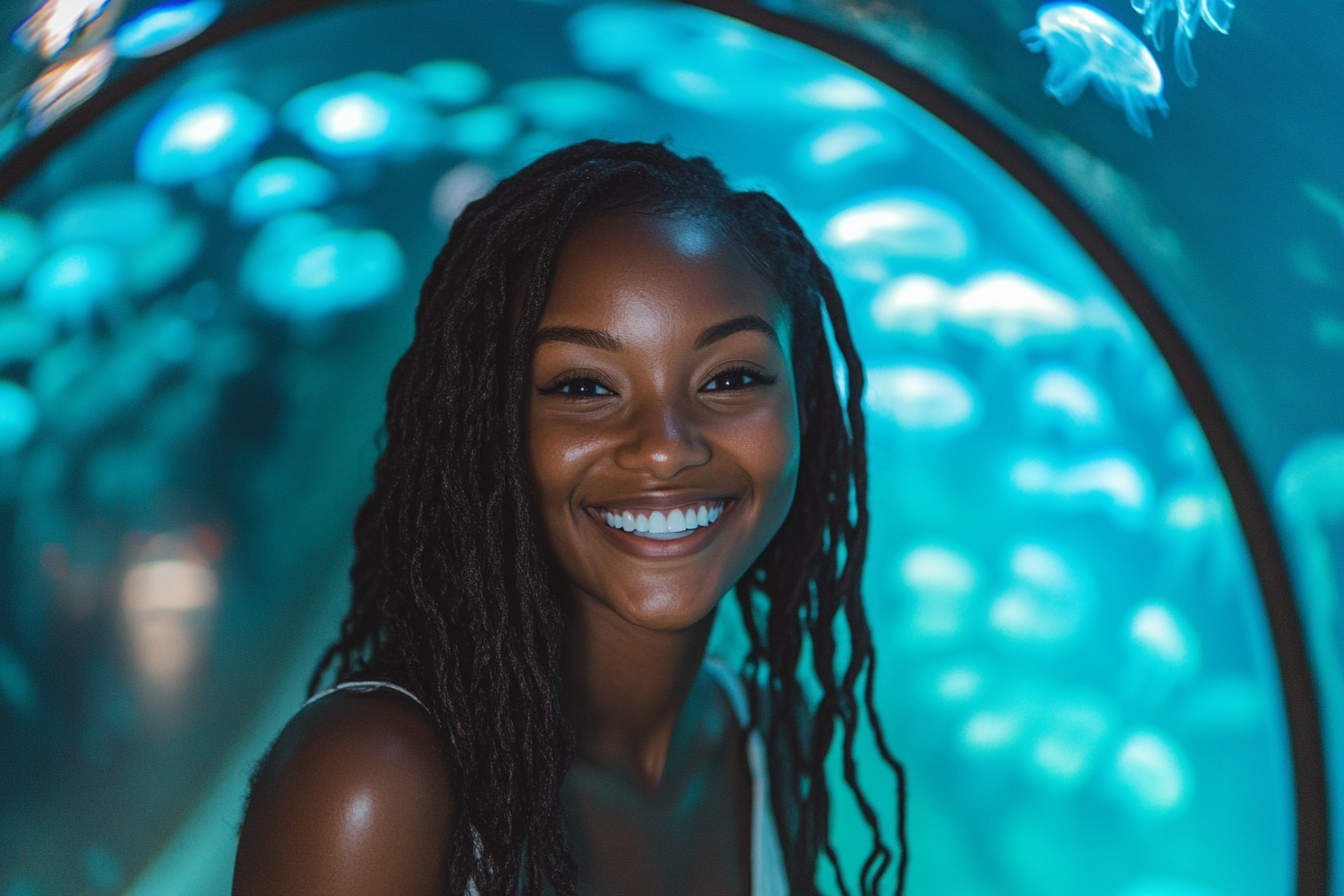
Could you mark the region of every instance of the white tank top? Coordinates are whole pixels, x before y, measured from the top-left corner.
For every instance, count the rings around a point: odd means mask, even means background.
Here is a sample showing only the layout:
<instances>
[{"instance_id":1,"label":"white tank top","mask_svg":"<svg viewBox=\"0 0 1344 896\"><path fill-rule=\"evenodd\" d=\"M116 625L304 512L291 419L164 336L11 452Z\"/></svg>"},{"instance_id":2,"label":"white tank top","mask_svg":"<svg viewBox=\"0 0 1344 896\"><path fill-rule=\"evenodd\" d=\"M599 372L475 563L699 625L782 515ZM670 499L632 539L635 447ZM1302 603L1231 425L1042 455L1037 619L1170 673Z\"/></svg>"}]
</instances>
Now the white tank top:
<instances>
[{"instance_id":1,"label":"white tank top","mask_svg":"<svg viewBox=\"0 0 1344 896\"><path fill-rule=\"evenodd\" d=\"M746 747L748 764L752 782L751 841L751 896L788 896L788 886L778 834L771 806L767 760L763 741L758 730L753 729L748 736ZM747 696L741 677L719 659L707 658L703 666L724 692L740 725L745 729L749 716ZM380 681L355 681L341 684L316 694L305 702L304 706L336 691L366 692L378 689L390 689L404 694L423 708L423 703L413 693L393 683ZM468 896L476 896L475 886L469 885Z\"/></svg>"}]
</instances>

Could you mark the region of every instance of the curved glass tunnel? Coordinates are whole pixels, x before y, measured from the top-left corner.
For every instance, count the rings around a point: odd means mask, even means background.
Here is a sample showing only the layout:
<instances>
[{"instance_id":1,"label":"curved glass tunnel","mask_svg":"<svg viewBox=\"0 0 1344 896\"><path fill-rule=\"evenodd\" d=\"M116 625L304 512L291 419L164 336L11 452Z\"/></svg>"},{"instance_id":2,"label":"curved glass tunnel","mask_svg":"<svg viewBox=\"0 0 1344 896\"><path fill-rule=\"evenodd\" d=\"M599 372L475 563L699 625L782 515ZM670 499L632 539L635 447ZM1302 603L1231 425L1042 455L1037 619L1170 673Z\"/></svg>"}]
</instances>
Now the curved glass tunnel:
<instances>
[{"instance_id":1,"label":"curved glass tunnel","mask_svg":"<svg viewBox=\"0 0 1344 896\"><path fill-rule=\"evenodd\" d=\"M1280 667L1247 541L1206 435L1152 338L1090 255L1028 190L950 126L881 82L801 43L695 7L633 3L419 2L350 3L256 25L189 55L49 147L4 198L0 219L0 533L0 894L226 892L247 775L290 713L344 605L350 517L369 485L386 374L408 339L417 286L458 210L496 180L553 147L588 137L667 140L681 153L710 155L740 185L770 190L793 211L836 271L868 373L873 526L864 595L880 638L879 703L896 751L911 769L911 893L1169 896L1289 893L1294 888L1297 803ZM1210 311L1219 295L1243 312L1254 281L1220 293L1203 229L1149 200L1167 170L1145 159L1213 122L1186 124L1172 86L1168 121L1150 108L1151 145L1092 92L1068 109L1040 91L1048 54L1033 55L1016 33L1036 23L1031 8L971 23L938 6L915 19L773 3L770 7L861 34L976 106L1070 188L1146 279L1203 363L1273 506L1294 568L1321 695L1337 710L1344 404L1339 401L1339 233L1303 224L1296 303L1229 322ZM1257 330L1298 351L1283 376L1317 382L1287 408L1273 408L1283 384L1260 384L1249 346ZM1216 96L1234 76L1205 24L1193 46L1204 80L1189 96ZM994 48L980 68L905 58L919 35L957 61L957 41ZM1289 184L1329 216L1333 167ZM854 858L852 807L840 803L835 824L843 862ZM731 613L722 614L713 649L732 658L741 648ZM1117 4L1109 13L1139 33L1143 18ZM892 786L869 768L873 793Z\"/></svg>"}]
</instances>

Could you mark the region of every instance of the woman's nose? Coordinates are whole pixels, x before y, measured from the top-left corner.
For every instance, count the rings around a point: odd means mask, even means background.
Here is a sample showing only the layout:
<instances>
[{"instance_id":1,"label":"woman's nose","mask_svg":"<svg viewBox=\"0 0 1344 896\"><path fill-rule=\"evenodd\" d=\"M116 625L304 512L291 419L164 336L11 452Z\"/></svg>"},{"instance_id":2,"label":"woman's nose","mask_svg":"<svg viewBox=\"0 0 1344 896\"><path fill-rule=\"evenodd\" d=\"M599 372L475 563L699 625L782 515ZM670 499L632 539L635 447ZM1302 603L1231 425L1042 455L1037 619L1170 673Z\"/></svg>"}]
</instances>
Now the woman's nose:
<instances>
[{"instance_id":1,"label":"woman's nose","mask_svg":"<svg viewBox=\"0 0 1344 896\"><path fill-rule=\"evenodd\" d=\"M710 448L691 416L674 402L648 401L630 416L628 428L616 452L616 463L624 469L647 471L659 480L669 480L685 469L701 465L710 460Z\"/></svg>"}]
</instances>

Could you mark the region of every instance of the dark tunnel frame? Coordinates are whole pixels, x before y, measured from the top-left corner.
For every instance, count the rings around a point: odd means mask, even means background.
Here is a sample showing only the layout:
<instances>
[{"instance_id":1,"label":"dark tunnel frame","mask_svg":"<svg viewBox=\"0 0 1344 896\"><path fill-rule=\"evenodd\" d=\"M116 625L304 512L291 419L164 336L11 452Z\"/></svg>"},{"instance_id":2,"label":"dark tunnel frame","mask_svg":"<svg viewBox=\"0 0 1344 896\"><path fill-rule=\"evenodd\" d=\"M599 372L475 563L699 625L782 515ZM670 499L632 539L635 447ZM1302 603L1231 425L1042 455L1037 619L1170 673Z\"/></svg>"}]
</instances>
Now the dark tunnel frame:
<instances>
[{"instance_id":1,"label":"dark tunnel frame","mask_svg":"<svg viewBox=\"0 0 1344 896\"><path fill-rule=\"evenodd\" d=\"M1296 891L1299 896L1330 896L1330 819L1319 705L1302 624L1283 550L1267 501L1230 422L1194 351L1145 282L1103 230L1050 172L984 115L923 74L893 59L878 47L828 27L761 8L748 0L671 0L715 11L819 50L883 82L955 130L1029 191L1078 243L1117 290L1152 338L1205 434L1233 502L1260 586L1277 660L1289 736L1294 785L1296 836ZM358 0L263 0L258 4L229 15L186 44L133 66L80 106L0 162L0 200L6 197L53 153L113 107L205 49L275 22Z\"/></svg>"}]
</instances>

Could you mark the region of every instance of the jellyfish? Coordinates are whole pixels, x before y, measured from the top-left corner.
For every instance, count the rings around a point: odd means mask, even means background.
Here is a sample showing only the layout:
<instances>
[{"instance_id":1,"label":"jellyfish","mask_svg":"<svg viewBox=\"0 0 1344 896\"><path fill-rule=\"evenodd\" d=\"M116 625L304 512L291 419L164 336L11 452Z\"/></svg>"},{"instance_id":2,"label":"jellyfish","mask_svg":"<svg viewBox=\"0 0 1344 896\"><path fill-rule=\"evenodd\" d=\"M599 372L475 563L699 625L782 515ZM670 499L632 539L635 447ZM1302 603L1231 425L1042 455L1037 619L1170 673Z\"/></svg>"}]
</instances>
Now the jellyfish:
<instances>
[{"instance_id":1,"label":"jellyfish","mask_svg":"<svg viewBox=\"0 0 1344 896\"><path fill-rule=\"evenodd\" d=\"M401 249L391 236L380 230L352 230L333 227L324 216L309 212L297 212L274 219L262 227L244 255L241 274L242 282L258 303L274 312L300 320L311 319L364 306L388 295L399 285L405 268Z\"/></svg>"},{"instance_id":2,"label":"jellyfish","mask_svg":"<svg viewBox=\"0 0 1344 896\"><path fill-rule=\"evenodd\" d=\"M1113 18L1087 4L1047 3L1037 13L1037 26L1022 31L1021 38L1031 52L1047 52L1051 63L1044 82L1045 91L1067 106L1075 102L1090 82L1105 102L1124 109L1129 124L1141 136L1152 138L1146 110L1153 108L1166 115L1169 109L1162 96L1163 84L1161 73L1151 53L1135 35Z\"/></svg>"},{"instance_id":3,"label":"jellyfish","mask_svg":"<svg viewBox=\"0 0 1344 896\"><path fill-rule=\"evenodd\" d=\"M1199 669L1201 652L1199 639L1194 629L1178 609L1161 600L1150 600L1133 609L1125 623L1126 662L1121 674L1120 688L1133 700L1138 700L1150 705L1157 705L1166 699L1174 686L1193 678Z\"/></svg>"},{"instance_id":4,"label":"jellyfish","mask_svg":"<svg viewBox=\"0 0 1344 896\"><path fill-rule=\"evenodd\" d=\"M904 190L890 192L861 201L838 212L824 224L821 242L840 253L844 273L857 279L881 283L889 277L893 263L909 259L949 263L960 261L971 255L976 244L975 228L967 213L949 198L929 191Z\"/></svg>"},{"instance_id":5,"label":"jellyfish","mask_svg":"<svg viewBox=\"0 0 1344 896\"><path fill-rule=\"evenodd\" d=\"M1112 417L1109 401L1099 385L1093 382L1081 372L1061 365L1049 365L1037 370L1029 377L1023 396L1023 414L1028 424L1033 430L1059 431L1070 437L1090 436L1103 432L1107 429Z\"/></svg>"},{"instance_id":6,"label":"jellyfish","mask_svg":"<svg viewBox=\"0 0 1344 896\"><path fill-rule=\"evenodd\" d=\"M909 623L913 635L923 640L951 638L961 632L965 623L971 596L976 587L978 575L972 561L961 552L946 546L935 544L921 544L910 549L901 557L896 570L901 586L914 597L913 614Z\"/></svg>"},{"instance_id":7,"label":"jellyfish","mask_svg":"<svg viewBox=\"0 0 1344 896\"><path fill-rule=\"evenodd\" d=\"M557 131L570 131L629 118L638 109L638 102L633 95L616 86L590 78L562 77L521 82L502 91L501 98L515 107L529 120L539 127Z\"/></svg>"},{"instance_id":8,"label":"jellyfish","mask_svg":"<svg viewBox=\"0 0 1344 896\"><path fill-rule=\"evenodd\" d=\"M939 365L910 363L876 368L869 373L864 401L866 408L877 417L892 421L902 430L932 432L957 433L973 427L980 421L981 404L975 387L968 378L955 369Z\"/></svg>"},{"instance_id":9,"label":"jellyfish","mask_svg":"<svg viewBox=\"0 0 1344 896\"><path fill-rule=\"evenodd\" d=\"M435 105L447 108L460 108L479 101L489 93L492 81L490 73L477 64L463 60L431 60L414 66L406 72L406 77L416 84L425 96Z\"/></svg>"},{"instance_id":10,"label":"jellyfish","mask_svg":"<svg viewBox=\"0 0 1344 896\"><path fill-rule=\"evenodd\" d=\"M244 95L226 90L187 91L171 99L149 120L136 145L135 168L138 176L148 183L169 186L193 182L245 162L271 131L271 116L265 108Z\"/></svg>"},{"instance_id":11,"label":"jellyfish","mask_svg":"<svg viewBox=\"0 0 1344 896\"><path fill-rule=\"evenodd\" d=\"M431 198L431 216L446 231L469 203L485 195L494 185L496 180L494 174L489 168L474 162L464 162L445 173L435 185Z\"/></svg>"},{"instance_id":12,"label":"jellyfish","mask_svg":"<svg viewBox=\"0 0 1344 896\"><path fill-rule=\"evenodd\" d=\"M1134 10L1144 15L1143 32L1151 41L1155 49L1161 50L1165 42L1166 18L1169 11L1175 14L1173 54L1178 75L1185 86L1194 87L1198 82L1198 73L1194 66L1190 45L1201 19L1212 29L1222 34L1228 33L1235 4L1230 0L1131 0Z\"/></svg>"},{"instance_id":13,"label":"jellyfish","mask_svg":"<svg viewBox=\"0 0 1344 896\"><path fill-rule=\"evenodd\" d=\"M404 158L412 157L432 141L435 119L424 106L421 91L412 80L382 72L364 72L336 81L311 87L292 97L281 110L281 121L312 149L326 156L341 157L366 157L391 153Z\"/></svg>"},{"instance_id":14,"label":"jellyfish","mask_svg":"<svg viewBox=\"0 0 1344 896\"><path fill-rule=\"evenodd\" d=\"M988 616L991 629L1007 640L1021 645L1042 648L1064 642L1078 633L1091 612L1095 596L1090 577L1078 563L1039 543L1027 542L1014 547L1009 556L1010 584L990 604Z\"/></svg>"},{"instance_id":15,"label":"jellyfish","mask_svg":"<svg viewBox=\"0 0 1344 896\"><path fill-rule=\"evenodd\" d=\"M233 219L239 223L252 224L284 213L323 206L336 194L336 177L325 167L304 158L280 156L267 159L255 165L242 175L235 185L230 200L230 209Z\"/></svg>"},{"instance_id":16,"label":"jellyfish","mask_svg":"<svg viewBox=\"0 0 1344 896\"><path fill-rule=\"evenodd\" d=\"M224 7L222 0L186 0L186 2L172 2L153 7L119 28L115 37L115 44L118 56L129 58L141 58L156 55L183 44L200 34L219 17Z\"/></svg>"},{"instance_id":17,"label":"jellyfish","mask_svg":"<svg viewBox=\"0 0 1344 896\"><path fill-rule=\"evenodd\" d=\"M447 118L440 125L441 140L446 149L474 156L489 156L497 154L511 143L517 135L521 127L520 114L508 105L493 104L478 107L461 112Z\"/></svg>"},{"instance_id":18,"label":"jellyfish","mask_svg":"<svg viewBox=\"0 0 1344 896\"><path fill-rule=\"evenodd\" d=\"M847 175L873 164L895 162L904 157L910 149L910 140L904 130L891 121L856 119L825 125L802 136L794 147L791 160L793 169L802 176L812 179L827 179Z\"/></svg>"},{"instance_id":19,"label":"jellyfish","mask_svg":"<svg viewBox=\"0 0 1344 896\"><path fill-rule=\"evenodd\" d=\"M973 278L947 298L946 317L968 334L986 337L999 347L1010 348L1029 340L1037 340L1043 337L1064 337L1080 329L1084 322L1079 304L1071 298L1055 291L1027 276L1011 271L993 271Z\"/></svg>"},{"instance_id":20,"label":"jellyfish","mask_svg":"<svg viewBox=\"0 0 1344 896\"><path fill-rule=\"evenodd\" d=\"M1078 786L1088 777L1103 741L1111 727L1110 713L1095 699L1056 700L1045 709L1040 727L1028 751L1029 766L1039 779L1053 786L1071 789Z\"/></svg>"},{"instance_id":21,"label":"jellyfish","mask_svg":"<svg viewBox=\"0 0 1344 896\"><path fill-rule=\"evenodd\" d=\"M28 215L6 210L0 210L0 294L5 294L22 284L33 267L42 256L42 235L36 223Z\"/></svg>"},{"instance_id":22,"label":"jellyfish","mask_svg":"<svg viewBox=\"0 0 1344 896\"><path fill-rule=\"evenodd\" d=\"M1187 764L1173 744L1161 733L1150 730L1141 730L1133 733L1122 742L1115 756L1113 771L1122 798L1134 808L1156 814L1170 812L1180 807L1186 800L1190 787L1190 775Z\"/></svg>"},{"instance_id":23,"label":"jellyfish","mask_svg":"<svg viewBox=\"0 0 1344 896\"><path fill-rule=\"evenodd\" d=\"M96 309L103 306L120 294L124 283L124 264L118 252L100 244L82 243L57 250L35 268L25 283L24 304L34 312L51 320L73 324L86 324Z\"/></svg>"},{"instance_id":24,"label":"jellyfish","mask_svg":"<svg viewBox=\"0 0 1344 896\"><path fill-rule=\"evenodd\" d=\"M1066 511L1073 510L1081 511L1098 510L1108 515L1118 524L1130 527L1140 524L1146 515L1152 490L1151 477L1138 459L1124 453L1114 453L1068 463L1056 463L1045 457L1034 456L1023 458L1011 466L1009 476L1012 484L1018 491Z\"/></svg>"}]
</instances>

